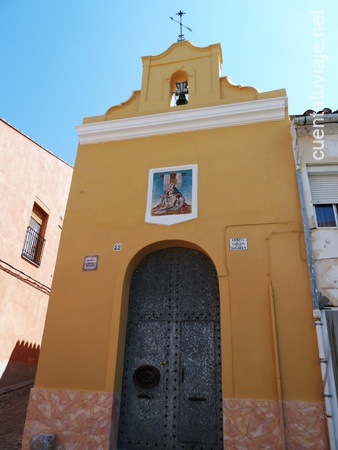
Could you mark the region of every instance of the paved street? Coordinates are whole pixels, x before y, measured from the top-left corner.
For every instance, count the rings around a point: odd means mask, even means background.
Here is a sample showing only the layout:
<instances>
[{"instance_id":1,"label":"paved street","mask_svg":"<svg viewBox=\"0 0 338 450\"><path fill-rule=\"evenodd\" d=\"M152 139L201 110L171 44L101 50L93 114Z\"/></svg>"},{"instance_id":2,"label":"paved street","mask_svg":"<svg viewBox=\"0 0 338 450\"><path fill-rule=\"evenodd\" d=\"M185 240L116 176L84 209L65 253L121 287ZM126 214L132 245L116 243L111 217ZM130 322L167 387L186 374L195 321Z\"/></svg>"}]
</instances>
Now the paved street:
<instances>
[{"instance_id":1,"label":"paved street","mask_svg":"<svg viewBox=\"0 0 338 450\"><path fill-rule=\"evenodd\" d=\"M4 393L0 390L0 450L8 450L21 449L21 444L24 425L30 390L32 388L32 384L30 384Z\"/></svg>"}]
</instances>

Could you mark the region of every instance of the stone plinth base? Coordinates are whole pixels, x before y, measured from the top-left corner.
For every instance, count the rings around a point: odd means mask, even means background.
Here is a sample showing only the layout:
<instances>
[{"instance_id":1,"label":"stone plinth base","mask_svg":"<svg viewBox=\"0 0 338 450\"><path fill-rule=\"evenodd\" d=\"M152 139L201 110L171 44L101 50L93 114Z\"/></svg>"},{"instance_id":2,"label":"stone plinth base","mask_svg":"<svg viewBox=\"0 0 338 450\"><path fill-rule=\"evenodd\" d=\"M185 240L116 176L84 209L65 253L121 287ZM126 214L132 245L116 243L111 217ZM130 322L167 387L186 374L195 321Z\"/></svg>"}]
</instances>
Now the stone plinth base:
<instances>
[{"instance_id":1,"label":"stone plinth base","mask_svg":"<svg viewBox=\"0 0 338 450\"><path fill-rule=\"evenodd\" d=\"M231 450L255 450L259 448L274 450L285 448L289 450L302 450L308 449L329 450L324 412L322 403L286 401L282 402L263 400L229 399L223 399L223 418L224 448Z\"/></svg>"},{"instance_id":2,"label":"stone plinth base","mask_svg":"<svg viewBox=\"0 0 338 450\"><path fill-rule=\"evenodd\" d=\"M117 438L115 430L117 430L119 409L119 396L109 392L72 391L38 389L33 388L31 391L23 438L23 450L30 450L32 436L39 434L55 434L56 438L55 449L80 450L88 449L103 450L108 450L110 439L113 445Z\"/></svg>"},{"instance_id":3,"label":"stone plinth base","mask_svg":"<svg viewBox=\"0 0 338 450\"><path fill-rule=\"evenodd\" d=\"M79 450L90 449L101 450L116 449L120 402L120 395L108 392L71 391L35 389L31 391L23 439L23 450L29 450L33 436L39 434L54 434L56 438L55 449ZM327 434L322 403L258 400L234 399L223 399L223 417L224 449L231 450L255 450L259 448L266 450L276 450L284 448L291 450L301 450L305 449L328 450Z\"/></svg>"}]
</instances>

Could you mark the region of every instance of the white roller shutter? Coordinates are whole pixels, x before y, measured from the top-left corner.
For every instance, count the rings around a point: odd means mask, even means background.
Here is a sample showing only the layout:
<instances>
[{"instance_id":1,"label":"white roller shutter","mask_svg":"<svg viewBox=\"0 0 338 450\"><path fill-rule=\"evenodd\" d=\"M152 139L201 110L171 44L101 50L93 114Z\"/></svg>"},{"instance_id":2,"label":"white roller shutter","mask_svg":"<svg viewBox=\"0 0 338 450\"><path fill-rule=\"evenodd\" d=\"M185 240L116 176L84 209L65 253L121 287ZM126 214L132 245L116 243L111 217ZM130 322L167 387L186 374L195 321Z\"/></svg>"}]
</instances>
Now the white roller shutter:
<instances>
[{"instance_id":1,"label":"white roller shutter","mask_svg":"<svg viewBox=\"0 0 338 450\"><path fill-rule=\"evenodd\" d=\"M322 174L309 173L309 178L312 200L314 204L338 204L338 174Z\"/></svg>"}]
</instances>

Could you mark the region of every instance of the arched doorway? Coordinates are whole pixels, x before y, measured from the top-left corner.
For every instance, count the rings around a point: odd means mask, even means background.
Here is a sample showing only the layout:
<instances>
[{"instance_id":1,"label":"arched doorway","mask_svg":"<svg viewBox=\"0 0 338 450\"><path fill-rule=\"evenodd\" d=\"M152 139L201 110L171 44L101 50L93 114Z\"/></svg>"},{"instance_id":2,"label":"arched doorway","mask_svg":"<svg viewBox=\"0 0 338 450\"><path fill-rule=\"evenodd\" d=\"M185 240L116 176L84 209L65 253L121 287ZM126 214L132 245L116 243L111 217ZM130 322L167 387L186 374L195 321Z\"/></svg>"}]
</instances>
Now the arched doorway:
<instances>
[{"instance_id":1,"label":"arched doorway","mask_svg":"<svg viewBox=\"0 0 338 450\"><path fill-rule=\"evenodd\" d=\"M126 450L181 449L191 449L216 450L223 449L220 338L219 288L216 270L210 258L203 253L193 249L176 247L160 250L150 254L141 261L135 270L131 281L120 415L118 443L118 448Z\"/></svg>"}]
</instances>

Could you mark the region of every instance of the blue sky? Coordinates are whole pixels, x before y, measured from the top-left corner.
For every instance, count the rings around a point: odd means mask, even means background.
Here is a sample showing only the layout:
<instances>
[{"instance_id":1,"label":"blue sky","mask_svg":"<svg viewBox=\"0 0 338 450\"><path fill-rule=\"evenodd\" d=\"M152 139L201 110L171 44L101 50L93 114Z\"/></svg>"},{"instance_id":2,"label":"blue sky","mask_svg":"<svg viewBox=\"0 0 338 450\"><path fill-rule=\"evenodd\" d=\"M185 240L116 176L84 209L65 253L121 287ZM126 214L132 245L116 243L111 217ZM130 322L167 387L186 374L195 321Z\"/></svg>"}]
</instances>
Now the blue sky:
<instances>
[{"instance_id":1,"label":"blue sky","mask_svg":"<svg viewBox=\"0 0 338 450\"><path fill-rule=\"evenodd\" d=\"M229 75L233 83L253 86L262 91L286 88L289 99L289 114L302 114L307 108L313 108L314 100L320 89L324 92L324 105L334 110L338 109L338 93L336 77L338 66L338 0L273 0L242 0L238 2L222 0L170 0L0 0L0 116L43 146L70 164L74 164L78 141L75 126L82 123L83 117L101 115L110 107L128 99L132 91L140 88L142 71L141 56L160 54L178 39L179 26L168 18L180 10L186 11L184 22L194 32L184 31L185 37L194 45L203 47L215 43L221 43L223 52L222 76Z\"/></svg>"}]
</instances>

